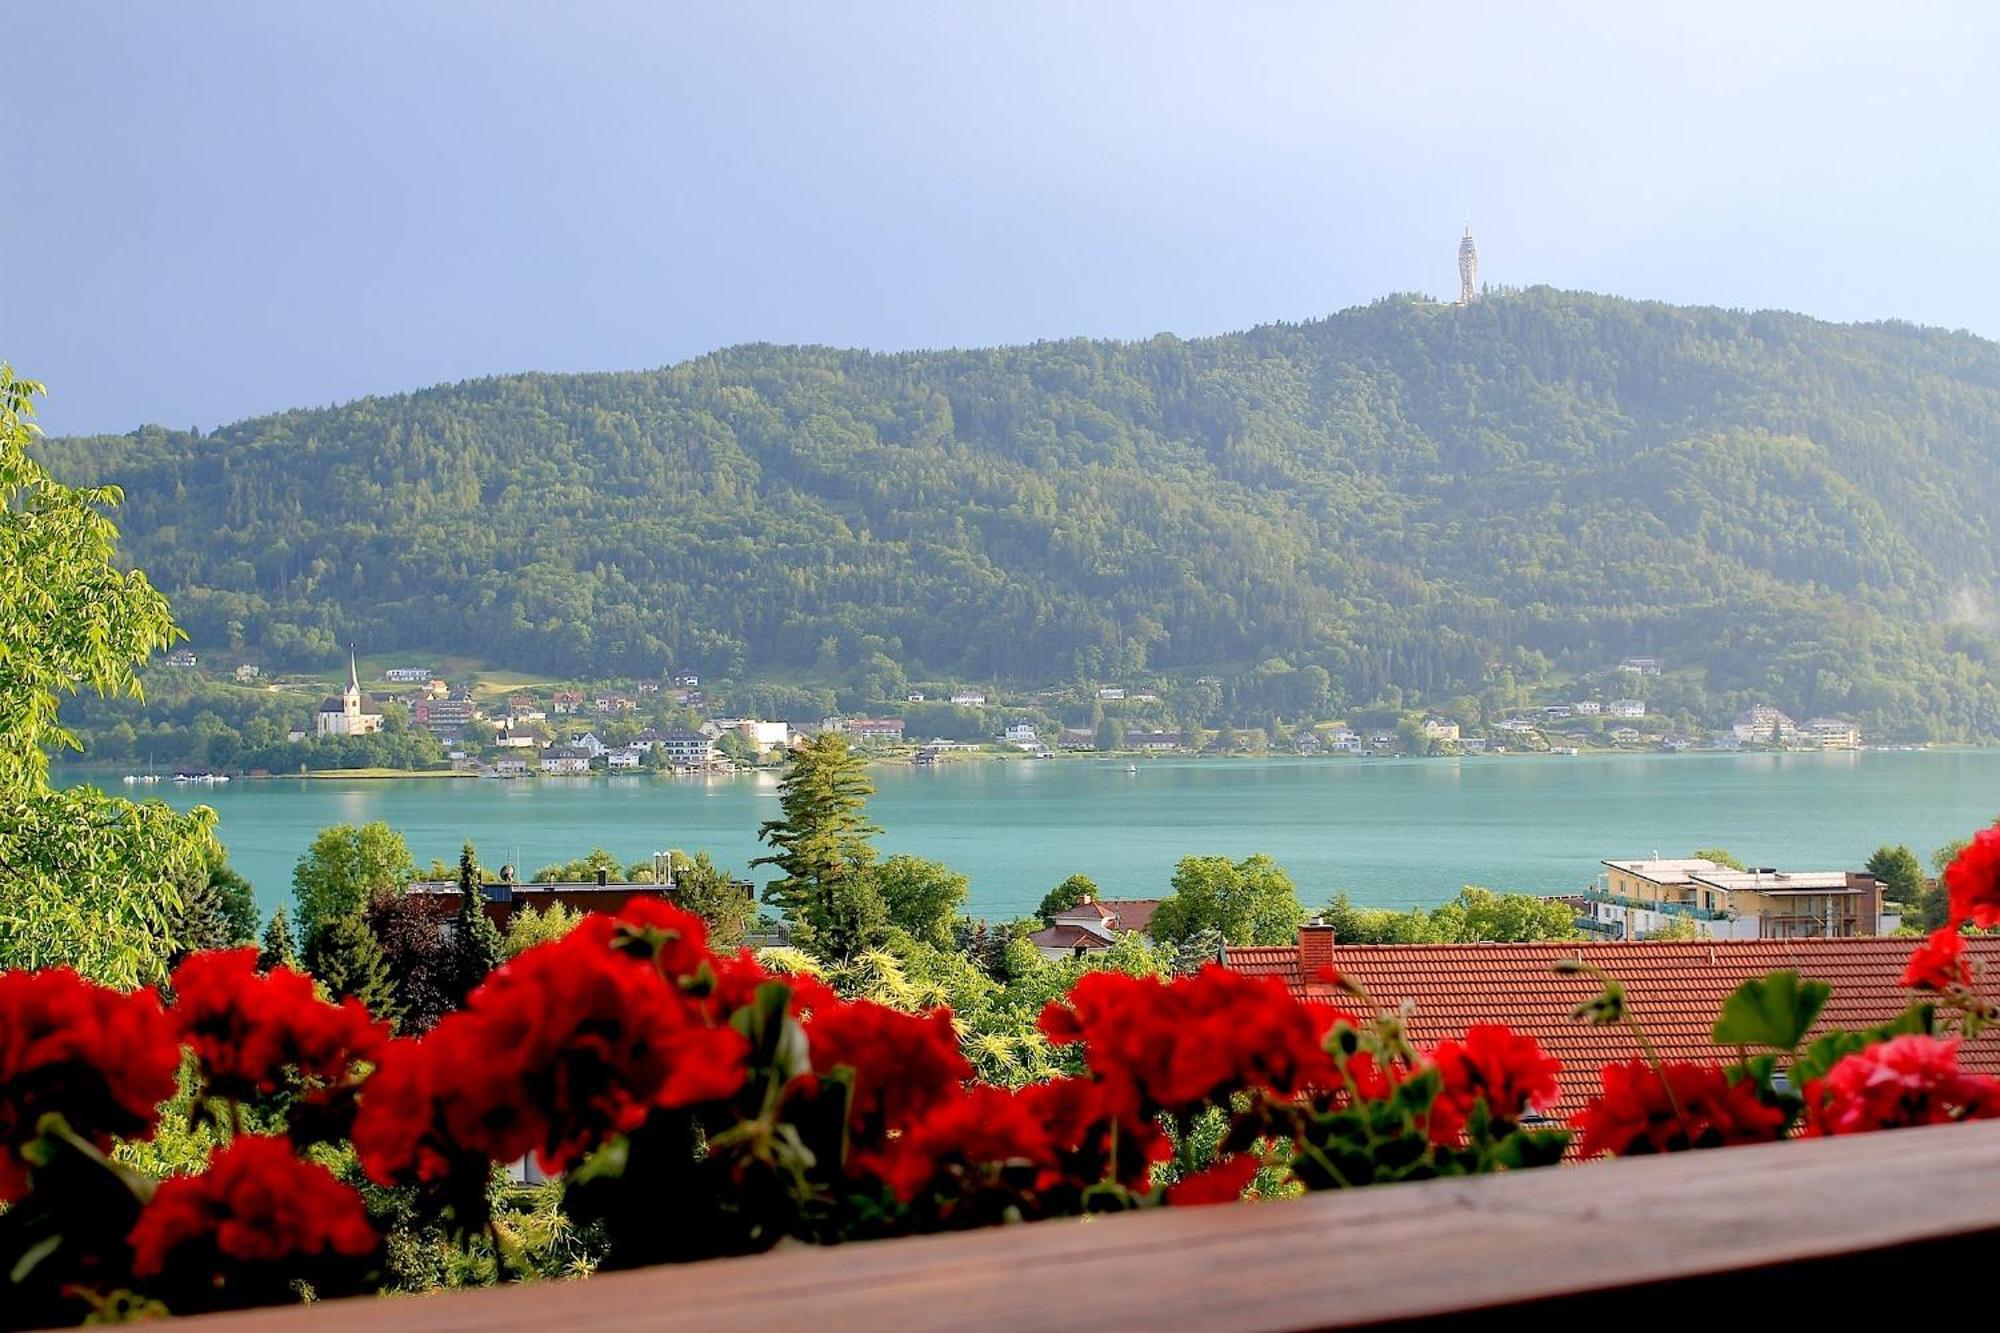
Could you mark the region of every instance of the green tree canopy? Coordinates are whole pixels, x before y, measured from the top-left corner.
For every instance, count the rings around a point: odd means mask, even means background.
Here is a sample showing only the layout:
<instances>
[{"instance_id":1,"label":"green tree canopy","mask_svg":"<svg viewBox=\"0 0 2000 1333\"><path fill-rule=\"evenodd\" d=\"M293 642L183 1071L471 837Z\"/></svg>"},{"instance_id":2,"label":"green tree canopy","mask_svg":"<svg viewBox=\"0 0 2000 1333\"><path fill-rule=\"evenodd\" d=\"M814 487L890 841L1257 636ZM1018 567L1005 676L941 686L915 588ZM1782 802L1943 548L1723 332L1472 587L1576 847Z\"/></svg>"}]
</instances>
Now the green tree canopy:
<instances>
[{"instance_id":1,"label":"green tree canopy","mask_svg":"<svg viewBox=\"0 0 2000 1333\"><path fill-rule=\"evenodd\" d=\"M1225 943L1236 945L1273 945L1291 942L1306 915L1291 878L1272 858L1259 853L1234 864L1221 856L1189 856L1180 861L1171 882L1173 891L1154 913L1149 933L1162 942L1179 943L1207 930L1219 931Z\"/></svg>"},{"instance_id":2,"label":"green tree canopy","mask_svg":"<svg viewBox=\"0 0 2000 1333\"><path fill-rule=\"evenodd\" d=\"M1718 865L1737 870L1745 869L1744 863L1725 849L1716 847L1698 849L1690 854L1693 859L1706 859Z\"/></svg>"},{"instance_id":3,"label":"green tree canopy","mask_svg":"<svg viewBox=\"0 0 2000 1333\"><path fill-rule=\"evenodd\" d=\"M939 862L908 855L896 855L879 864L873 873L876 889L885 906L888 922L915 939L938 948L952 948L954 931L969 890L969 879Z\"/></svg>"},{"instance_id":4,"label":"green tree canopy","mask_svg":"<svg viewBox=\"0 0 2000 1333\"><path fill-rule=\"evenodd\" d=\"M1099 896L1097 883L1090 877L1082 874L1073 874L1051 889L1043 898L1037 909L1037 915L1046 923L1059 913L1078 906L1086 899L1095 899Z\"/></svg>"},{"instance_id":5,"label":"green tree canopy","mask_svg":"<svg viewBox=\"0 0 2000 1333\"><path fill-rule=\"evenodd\" d=\"M756 914L756 903L734 876L715 864L705 850L690 859L677 852L673 854L677 904L701 917L707 925L712 946L720 950L734 949L742 944Z\"/></svg>"},{"instance_id":6,"label":"green tree canopy","mask_svg":"<svg viewBox=\"0 0 2000 1333\"><path fill-rule=\"evenodd\" d=\"M299 938L308 954L320 930L339 918L360 912L374 895L405 888L415 876L415 867L403 836L381 821L361 825L343 824L322 829L295 866L293 877Z\"/></svg>"},{"instance_id":7,"label":"green tree canopy","mask_svg":"<svg viewBox=\"0 0 2000 1333\"><path fill-rule=\"evenodd\" d=\"M1434 909L1396 910L1355 906L1345 893L1337 895L1319 915L1333 929L1337 941L1355 944L1513 942L1572 939L1581 937L1574 910L1562 902L1530 895L1496 893L1480 886L1465 886L1455 899Z\"/></svg>"},{"instance_id":8,"label":"green tree canopy","mask_svg":"<svg viewBox=\"0 0 2000 1333\"><path fill-rule=\"evenodd\" d=\"M1885 901L1914 909L1921 901L1927 885L1921 861L1907 845L1884 845L1877 849L1866 862L1865 869L1881 883Z\"/></svg>"},{"instance_id":9,"label":"green tree canopy","mask_svg":"<svg viewBox=\"0 0 2000 1333\"><path fill-rule=\"evenodd\" d=\"M127 986L160 980L189 920L187 892L198 887L216 911L221 897L209 893L213 813L202 807L183 815L157 802L131 803L86 787L55 791L48 784L49 749L74 744L56 715L61 699L87 689L102 695L139 695L138 666L179 636L164 598L141 573L117 563L117 530L105 513L123 499L117 487L77 488L56 483L29 452L36 439L32 400L43 388L0 362L0 968L68 965L99 980ZM191 919L212 920L215 911L203 909Z\"/></svg>"}]
</instances>

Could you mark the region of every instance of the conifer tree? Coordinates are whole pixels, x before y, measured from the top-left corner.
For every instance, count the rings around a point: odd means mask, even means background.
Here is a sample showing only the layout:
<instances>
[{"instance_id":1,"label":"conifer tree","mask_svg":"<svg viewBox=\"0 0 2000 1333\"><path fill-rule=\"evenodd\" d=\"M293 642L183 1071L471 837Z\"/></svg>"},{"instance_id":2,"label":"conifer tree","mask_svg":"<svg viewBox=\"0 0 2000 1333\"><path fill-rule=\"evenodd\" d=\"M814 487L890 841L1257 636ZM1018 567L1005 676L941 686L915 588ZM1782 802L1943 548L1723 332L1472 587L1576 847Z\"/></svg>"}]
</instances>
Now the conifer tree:
<instances>
[{"instance_id":1,"label":"conifer tree","mask_svg":"<svg viewBox=\"0 0 2000 1333\"><path fill-rule=\"evenodd\" d=\"M359 998L372 1015L401 1025L402 1015L386 954L359 911L341 916L317 932L307 960L311 974L320 980L335 999Z\"/></svg>"},{"instance_id":2,"label":"conifer tree","mask_svg":"<svg viewBox=\"0 0 2000 1333\"><path fill-rule=\"evenodd\" d=\"M473 843L468 840L462 847L458 870L459 900L452 940L450 993L454 1003L460 1004L506 956L503 937L486 912L482 878Z\"/></svg>"},{"instance_id":3,"label":"conifer tree","mask_svg":"<svg viewBox=\"0 0 2000 1333\"><path fill-rule=\"evenodd\" d=\"M285 910L281 905L273 913L262 935L259 966L266 970L281 966L298 968L300 961Z\"/></svg>"},{"instance_id":4,"label":"conifer tree","mask_svg":"<svg viewBox=\"0 0 2000 1333\"><path fill-rule=\"evenodd\" d=\"M806 742L794 752L780 790L782 818L762 824L758 837L777 850L751 862L752 866L775 865L783 875L765 888L765 900L786 912L799 944L826 959L843 959L876 942L887 925L887 909L871 874L876 854L868 838L881 830L865 820L865 804L873 789L862 761L838 732L826 732Z\"/></svg>"}]
</instances>

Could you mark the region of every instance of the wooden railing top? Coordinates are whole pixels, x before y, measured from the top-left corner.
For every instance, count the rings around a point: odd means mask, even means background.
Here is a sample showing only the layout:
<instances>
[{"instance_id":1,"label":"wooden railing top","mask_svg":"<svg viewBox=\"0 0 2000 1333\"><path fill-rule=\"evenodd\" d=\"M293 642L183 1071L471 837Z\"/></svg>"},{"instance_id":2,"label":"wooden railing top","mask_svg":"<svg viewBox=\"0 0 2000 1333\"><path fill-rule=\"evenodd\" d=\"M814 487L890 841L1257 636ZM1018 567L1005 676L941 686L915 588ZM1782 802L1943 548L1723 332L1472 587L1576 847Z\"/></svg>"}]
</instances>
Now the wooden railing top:
<instances>
[{"instance_id":1,"label":"wooden railing top","mask_svg":"<svg viewBox=\"0 0 2000 1333\"><path fill-rule=\"evenodd\" d=\"M2000 1123L1927 1128L1317 1195L1294 1201L1156 1211L825 1248L796 1247L765 1255L605 1275L591 1280L217 1316L199 1322L215 1333L440 1333L561 1333L683 1326L709 1330L1159 1328L1253 1331L1346 1328L1388 1322L1447 1322L1480 1312L1579 1309L1614 1296L1621 1313L1725 1315L1714 1303L1751 1292L1772 1315L1796 1302L1852 1301L1871 1271L1912 1275L1926 1254L2000 1254Z\"/></svg>"}]
</instances>

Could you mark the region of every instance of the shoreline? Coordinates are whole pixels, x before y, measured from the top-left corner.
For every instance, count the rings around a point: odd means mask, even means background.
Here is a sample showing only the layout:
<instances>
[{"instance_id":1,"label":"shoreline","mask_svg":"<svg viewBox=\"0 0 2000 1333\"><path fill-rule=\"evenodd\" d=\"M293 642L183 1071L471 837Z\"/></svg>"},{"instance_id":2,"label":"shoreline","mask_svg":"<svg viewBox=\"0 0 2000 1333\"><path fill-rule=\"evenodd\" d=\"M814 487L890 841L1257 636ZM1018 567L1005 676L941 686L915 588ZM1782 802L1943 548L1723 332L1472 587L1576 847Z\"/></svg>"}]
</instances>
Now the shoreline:
<instances>
[{"instance_id":1,"label":"shoreline","mask_svg":"<svg viewBox=\"0 0 2000 1333\"><path fill-rule=\"evenodd\" d=\"M1075 751L1039 755L978 750L955 752L931 765L914 764L914 750L889 754L862 754L864 764L871 769L947 768L970 764L1102 763L1107 765L1328 764L1364 766L1381 764L1546 761L1606 759L1674 760L1859 756L1871 754L1935 754L1978 753L2000 750L2000 745L1957 742L1841 750L1797 749L1687 750L1586 749L1573 753L1542 751L1384 756L1268 754L1217 754ZM315 770L291 773L227 774L229 783L285 781L324 782L384 782L485 780L479 771L368 768ZM501 781L516 782L544 779L710 778L783 773L783 765L765 765L722 771L663 770L550 774L534 772ZM84 781L109 778L116 786L129 771L116 763L81 760L52 765L52 777L71 772ZM147 789L209 786L201 782L179 783L164 775Z\"/></svg>"}]
</instances>

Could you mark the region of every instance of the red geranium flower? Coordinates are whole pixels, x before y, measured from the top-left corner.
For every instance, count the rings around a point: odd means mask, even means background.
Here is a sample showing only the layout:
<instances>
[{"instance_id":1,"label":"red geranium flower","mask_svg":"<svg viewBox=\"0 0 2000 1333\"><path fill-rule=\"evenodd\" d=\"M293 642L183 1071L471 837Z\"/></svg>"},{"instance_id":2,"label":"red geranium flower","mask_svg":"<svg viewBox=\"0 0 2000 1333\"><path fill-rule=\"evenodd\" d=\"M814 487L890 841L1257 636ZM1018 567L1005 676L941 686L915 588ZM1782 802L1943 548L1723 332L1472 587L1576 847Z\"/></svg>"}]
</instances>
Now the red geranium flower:
<instances>
[{"instance_id":1,"label":"red geranium flower","mask_svg":"<svg viewBox=\"0 0 2000 1333\"><path fill-rule=\"evenodd\" d=\"M1943 876L1949 897L1949 909L1953 923L1968 921L1983 929L2000 923L2000 823L1979 831L1946 869Z\"/></svg>"},{"instance_id":2,"label":"red geranium flower","mask_svg":"<svg viewBox=\"0 0 2000 1333\"><path fill-rule=\"evenodd\" d=\"M1806 1088L1809 1135L1832 1135L2000 1116L2000 1081L1960 1071L1957 1060L1958 1040L1908 1034L1875 1043L1838 1061L1822 1080L1817 1080Z\"/></svg>"},{"instance_id":3,"label":"red geranium flower","mask_svg":"<svg viewBox=\"0 0 2000 1333\"><path fill-rule=\"evenodd\" d=\"M732 1028L711 1023L695 999L656 965L673 943L655 939L637 954L614 948L616 927L599 923L524 952L471 993L465 1010L447 1017L419 1043L393 1042L364 1091L354 1133L355 1146L371 1177L383 1183L448 1174L469 1155L506 1162L532 1151L547 1170L564 1170L608 1139L636 1128L654 1107L681 1107L732 1096L743 1084L748 1042Z\"/></svg>"},{"instance_id":4,"label":"red geranium flower","mask_svg":"<svg viewBox=\"0 0 2000 1333\"><path fill-rule=\"evenodd\" d=\"M1930 934L1924 942L1913 949L1901 981L1904 987L1942 992L1957 988L1969 988L1973 982L1965 952L1964 938L1956 925L1946 925Z\"/></svg>"},{"instance_id":5,"label":"red geranium flower","mask_svg":"<svg viewBox=\"0 0 2000 1333\"><path fill-rule=\"evenodd\" d=\"M1088 973L1075 982L1064 1003L1050 1003L1040 1018L1041 1031L1055 1044L1082 1043L1087 1065L1125 1116L1145 1118L1161 1110L1192 1110L1243 1088L1261 1088L1285 1097L1312 1089L1327 1090L1341 1086L1340 1072L1323 1045L1330 1029L1348 1016L1328 1006L1300 1002L1275 978L1255 978L1210 964L1194 975L1168 982L1107 971Z\"/></svg>"},{"instance_id":6,"label":"red geranium flower","mask_svg":"<svg viewBox=\"0 0 2000 1333\"><path fill-rule=\"evenodd\" d=\"M163 1180L130 1234L134 1274L187 1295L172 1302L176 1312L280 1299L297 1279L327 1286L329 1275L345 1271L357 1278L378 1244L360 1195L321 1166L299 1159L285 1137L243 1136L213 1151L204 1174Z\"/></svg>"},{"instance_id":7,"label":"red geranium flower","mask_svg":"<svg viewBox=\"0 0 2000 1333\"><path fill-rule=\"evenodd\" d=\"M1604 1066L1601 1091L1571 1121L1580 1136L1578 1151L1585 1158L1601 1152L1625 1156L1774 1141L1785 1129L1788 1118L1782 1110L1762 1103L1749 1079L1732 1084L1718 1066L1669 1061L1658 1071L1643 1059Z\"/></svg>"},{"instance_id":8,"label":"red geranium flower","mask_svg":"<svg viewBox=\"0 0 2000 1333\"><path fill-rule=\"evenodd\" d=\"M249 947L191 954L172 975L176 999L172 1011L181 1033L197 1057L207 1090L221 1096L240 1099L277 1090L289 1068L305 1079L338 1082L349 1077L354 1062L374 1059L389 1038L389 1024L372 1019L360 1001L351 998L336 1006L317 997L311 979L291 968L276 968L266 975L257 971L257 950Z\"/></svg>"},{"instance_id":9,"label":"red geranium flower","mask_svg":"<svg viewBox=\"0 0 2000 1333\"><path fill-rule=\"evenodd\" d=\"M158 1106L176 1091L179 1048L174 1028L151 988L127 994L86 980L67 967L41 971L0 973L0 1203L19 1199L26 1186L26 1166L18 1150L38 1136L40 1119L50 1113L60 1114L74 1133L107 1151L115 1138L149 1139L158 1121Z\"/></svg>"},{"instance_id":10,"label":"red geranium flower","mask_svg":"<svg viewBox=\"0 0 2000 1333\"><path fill-rule=\"evenodd\" d=\"M892 1131L907 1128L956 1093L974 1072L960 1050L951 1012L941 1008L924 1015L906 1014L869 1001L852 1001L817 1007L804 1023L812 1069L823 1076L843 1066L854 1070L849 1122L857 1142L871 1146Z\"/></svg>"},{"instance_id":11,"label":"red geranium flower","mask_svg":"<svg viewBox=\"0 0 2000 1333\"><path fill-rule=\"evenodd\" d=\"M1020 1092L981 1084L934 1106L924 1118L885 1145L881 1152L859 1158L856 1165L880 1176L905 1203L931 1188L946 1194L961 1194L981 1186L989 1173L1011 1167L1034 1167L1037 1184L1049 1184L1058 1158L1047 1126L1041 1119L1037 1100Z\"/></svg>"},{"instance_id":12,"label":"red geranium flower","mask_svg":"<svg viewBox=\"0 0 2000 1333\"><path fill-rule=\"evenodd\" d=\"M1223 1160L1169 1187L1165 1199L1169 1205L1181 1206L1238 1202L1263 1164L1253 1153L1240 1153Z\"/></svg>"},{"instance_id":13,"label":"red geranium flower","mask_svg":"<svg viewBox=\"0 0 2000 1333\"><path fill-rule=\"evenodd\" d=\"M1560 1062L1544 1055L1535 1039L1499 1024L1475 1024L1468 1028L1463 1042L1449 1039L1438 1044L1431 1058L1441 1077L1441 1089L1432 1111L1431 1132L1440 1143L1457 1138L1478 1101L1484 1101L1491 1119L1508 1125L1518 1121L1532 1109L1546 1108L1557 1099Z\"/></svg>"}]
</instances>

